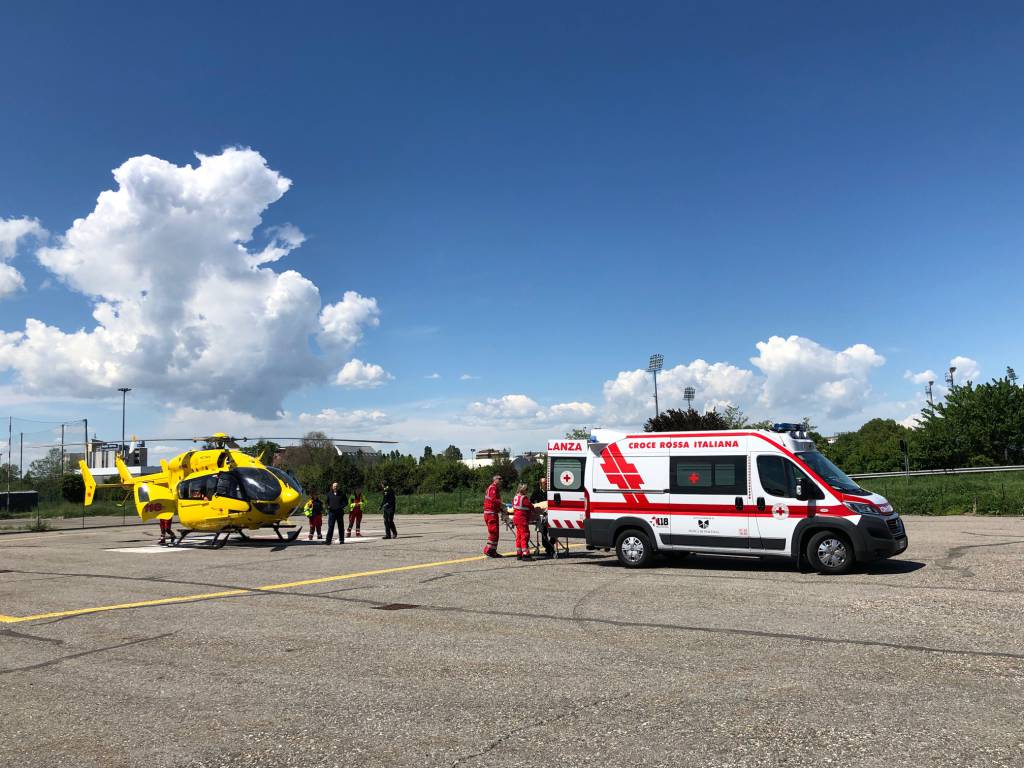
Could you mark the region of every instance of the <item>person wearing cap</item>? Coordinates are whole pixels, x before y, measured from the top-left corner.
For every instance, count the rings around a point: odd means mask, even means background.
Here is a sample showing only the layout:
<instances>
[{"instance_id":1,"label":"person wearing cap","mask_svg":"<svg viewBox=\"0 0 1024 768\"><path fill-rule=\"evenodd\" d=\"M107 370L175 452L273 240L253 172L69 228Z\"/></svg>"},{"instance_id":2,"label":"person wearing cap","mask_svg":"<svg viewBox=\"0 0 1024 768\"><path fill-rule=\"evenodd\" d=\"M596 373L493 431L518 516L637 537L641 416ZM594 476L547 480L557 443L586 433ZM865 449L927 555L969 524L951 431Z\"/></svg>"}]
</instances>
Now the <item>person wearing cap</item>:
<instances>
[{"instance_id":1,"label":"person wearing cap","mask_svg":"<svg viewBox=\"0 0 1024 768\"><path fill-rule=\"evenodd\" d=\"M500 475L493 475L492 482L485 493L484 506L484 521L487 531L487 541L482 552L489 557L502 557L497 551L499 537L499 531L498 516L503 506L500 495L500 487L502 479Z\"/></svg>"},{"instance_id":2,"label":"person wearing cap","mask_svg":"<svg viewBox=\"0 0 1024 768\"><path fill-rule=\"evenodd\" d=\"M516 555L518 560L533 560L530 551L530 544L529 527L530 515L533 510L533 505L527 495L528 488L527 484L519 484L517 493L513 500L513 520L515 528L516 548Z\"/></svg>"}]
</instances>

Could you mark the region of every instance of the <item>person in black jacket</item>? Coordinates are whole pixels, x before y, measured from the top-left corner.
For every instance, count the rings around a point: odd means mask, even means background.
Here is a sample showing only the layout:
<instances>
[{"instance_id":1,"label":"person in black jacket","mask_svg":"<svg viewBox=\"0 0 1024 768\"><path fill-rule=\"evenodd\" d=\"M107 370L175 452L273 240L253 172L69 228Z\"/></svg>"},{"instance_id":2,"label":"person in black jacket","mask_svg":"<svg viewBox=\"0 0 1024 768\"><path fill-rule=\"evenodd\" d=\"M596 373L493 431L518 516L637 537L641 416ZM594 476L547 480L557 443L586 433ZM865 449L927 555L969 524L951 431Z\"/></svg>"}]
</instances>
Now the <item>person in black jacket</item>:
<instances>
[{"instance_id":1,"label":"person in black jacket","mask_svg":"<svg viewBox=\"0 0 1024 768\"><path fill-rule=\"evenodd\" d=\"M328 525L326 541L327 546L331 544L334 530L337 525L339 543L343 545L345 537L344 513L348 503L347 495L339 491L338 483L334 482L327 496L328 518Z\"/></svg>"},{"instance_id":2,"label":"person in black jacket","mask_svg":"<svg viewBox=\"0 0 1024 768\"><path fill-rule=\"evenodd\" d=\"M530 502L535 505L547 501L547 481L545 477L540 477L538 486L530 496ZM554 547L550 540L546 523L538 524L541 535L543 548L548 555L554 554Z\"/></svg>"},{"instance_id":3,"label":"person in black jacket","mask_svg":"<svg viewBox=\"0 0 1024 768\"><path fill-rule=\"evenodd\" d=\"M396 497L394 491L387 482L381 484L383 496L380 508L383 513L385 529L385 534L384 539L397 538L397 530L395 526L394 518L396 511Z\"/></svg>"}]
</instances>

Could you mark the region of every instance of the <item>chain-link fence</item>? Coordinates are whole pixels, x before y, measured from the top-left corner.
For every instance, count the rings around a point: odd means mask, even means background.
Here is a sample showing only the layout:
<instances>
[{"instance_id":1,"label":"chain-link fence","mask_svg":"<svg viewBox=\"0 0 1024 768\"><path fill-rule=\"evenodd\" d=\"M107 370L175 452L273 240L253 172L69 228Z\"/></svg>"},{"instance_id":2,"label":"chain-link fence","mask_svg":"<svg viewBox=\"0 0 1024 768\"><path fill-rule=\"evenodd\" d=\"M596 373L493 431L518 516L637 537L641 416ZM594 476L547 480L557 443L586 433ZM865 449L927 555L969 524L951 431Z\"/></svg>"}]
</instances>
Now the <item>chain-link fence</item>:
<instances>
[{"instance_id":1,"label":"chain-link fence","mask_svg":"<svg viewBox=\"0 0 1024 768\"><path fill-rule=\"evenodd\" d=\"M89 440L87 419L48 421L9 417L0 422L0 450L0 533L30 530L44 530L141 523L124 489L113 489L100 491L94 504L86 508L80 499L82 486L77 470L79 460L85 457Z\"/></svg>"}]
</instances>

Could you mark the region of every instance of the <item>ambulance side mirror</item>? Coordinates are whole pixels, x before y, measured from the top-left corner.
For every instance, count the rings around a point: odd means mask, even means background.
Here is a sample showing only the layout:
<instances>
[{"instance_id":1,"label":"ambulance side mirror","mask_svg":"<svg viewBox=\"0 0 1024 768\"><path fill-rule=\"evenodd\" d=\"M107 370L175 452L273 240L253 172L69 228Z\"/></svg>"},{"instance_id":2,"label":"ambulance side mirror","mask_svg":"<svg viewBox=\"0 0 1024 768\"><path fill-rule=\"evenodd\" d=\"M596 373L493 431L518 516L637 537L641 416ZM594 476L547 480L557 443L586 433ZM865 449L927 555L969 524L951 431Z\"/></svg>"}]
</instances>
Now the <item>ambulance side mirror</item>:
<instances>
[{"instance_id":1,"label":"ambulance side mirror","mask_svg":"<svg viewBox=\"0 0 1024 768\"><path fill-rule=\"evenodd\" d=\"M805 480L801 478L796 479L795 492L795 496L798 501L807 501L809 498L809 490L805 485Z\"/></svg>"}]
</instances>

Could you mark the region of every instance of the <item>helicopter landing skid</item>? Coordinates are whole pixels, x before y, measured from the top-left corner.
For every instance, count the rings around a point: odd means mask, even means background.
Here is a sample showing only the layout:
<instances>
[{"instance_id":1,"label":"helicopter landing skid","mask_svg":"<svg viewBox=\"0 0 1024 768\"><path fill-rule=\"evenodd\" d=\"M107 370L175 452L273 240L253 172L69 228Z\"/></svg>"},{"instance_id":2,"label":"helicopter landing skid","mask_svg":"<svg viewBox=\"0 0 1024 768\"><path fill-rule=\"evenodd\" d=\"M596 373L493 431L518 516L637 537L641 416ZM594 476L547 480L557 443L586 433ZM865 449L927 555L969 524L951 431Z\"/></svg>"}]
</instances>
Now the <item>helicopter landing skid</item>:
<instances>
[{"instance_id":1,"label":"helicopter landing skid","mask_svg":"<svg viewBox=\"0 0 1024 768\"><path fill-rule=\"evenodd\" d=\"M276 525L271 526L279 540L291 543L295 541L301 532L301 526L274 524ZM281 528L294 528L286 534L288 535L282 535Z\"/></svg>"},{"instance_id":2,"label":"helicopter landing skid","mask_svg":"<svg viewBox=\"0 0 1024 768\"><path fill-rule=\"evenodd\" d=\"M238 533L240 532L232 529L219 531L214 533L213 538L195 546L199 548L219 549L226 545L228 539L231 533ZM180 531L176 539L172 541L172 546L177 547L181 545L187 535L194 532L186 529Z\"/></svg>"}]
</instances>

